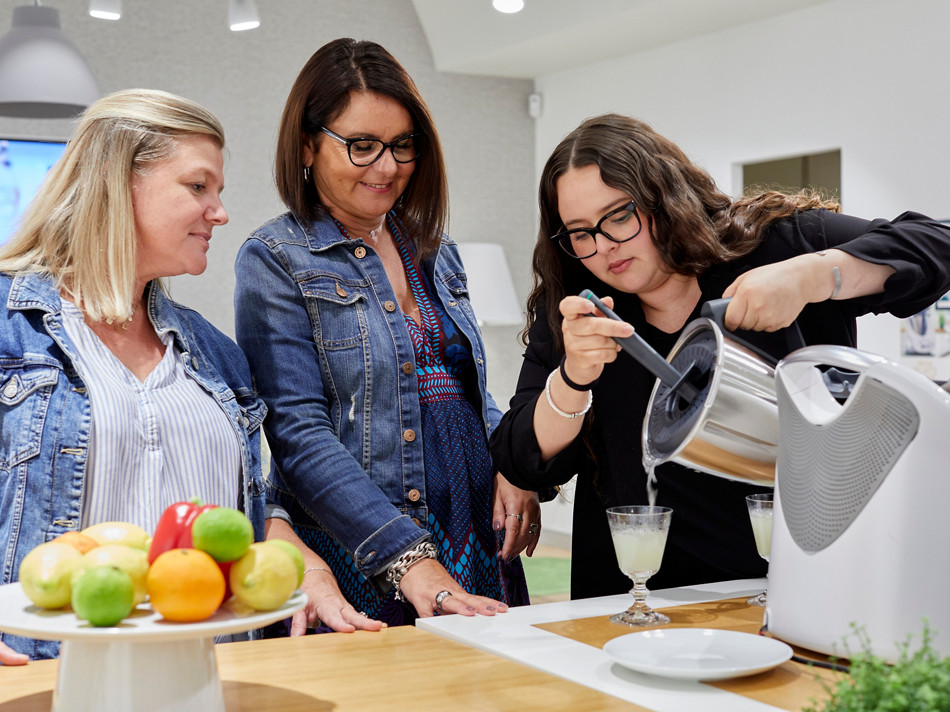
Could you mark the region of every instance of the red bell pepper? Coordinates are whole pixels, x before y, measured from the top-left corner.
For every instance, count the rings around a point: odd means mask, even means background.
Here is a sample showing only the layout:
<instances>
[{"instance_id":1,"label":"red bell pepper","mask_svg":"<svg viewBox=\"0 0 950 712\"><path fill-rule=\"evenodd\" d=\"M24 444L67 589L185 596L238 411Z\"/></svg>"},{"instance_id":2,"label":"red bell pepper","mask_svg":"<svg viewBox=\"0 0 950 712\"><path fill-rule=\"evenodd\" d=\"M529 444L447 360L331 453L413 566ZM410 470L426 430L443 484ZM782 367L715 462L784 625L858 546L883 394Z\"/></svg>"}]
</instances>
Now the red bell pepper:
<instances>
[{"instance_id":1,"label":"red bell pepper","mask_svg":"<svg viewBox=\"0 0 950 712\"><path fill-rule=\"evenodd\" d=\"M159 555L166 551L178 548L193 548L192 535L192 525L197 516L203 512L216 507L215 504L202 504L198 498L188 501L178 502L169 506L162 515L153 535L147 557L150 566ZM218 562L224 578L226 589L224 601L230 598L231 592L229 581L229 572L233 562Z\"/></svg>"},{"instance_id":2,"label":"red bell pepper","mask_svg":"<svg viewBox=\"0 0 950 712\"><path fill-rule=\"evenodd\" d=\"M192 548L192 533L191 529L195 518L201 513L217 506L213 504L203 505L199 499L188 501L178 502L169 506L162 515L153 535L148 554L148 562L150 566L158 556L168 550L179 548Z\"/></svg>"}]
</instances>

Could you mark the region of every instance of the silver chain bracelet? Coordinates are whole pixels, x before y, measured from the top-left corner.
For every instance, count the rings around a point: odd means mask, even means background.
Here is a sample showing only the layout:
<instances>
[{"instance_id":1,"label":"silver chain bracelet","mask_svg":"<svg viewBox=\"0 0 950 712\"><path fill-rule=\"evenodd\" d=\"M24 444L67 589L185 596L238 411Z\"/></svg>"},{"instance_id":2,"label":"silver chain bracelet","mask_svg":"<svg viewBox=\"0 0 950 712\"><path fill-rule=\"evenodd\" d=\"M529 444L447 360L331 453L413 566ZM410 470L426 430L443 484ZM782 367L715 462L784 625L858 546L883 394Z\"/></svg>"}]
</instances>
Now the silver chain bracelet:
<instances>
[{"instance_id":1,"label":"silver chain bracelet","mask_svg":"<svg viewBox=\"0 0 950 712\"><path fill-rule=\"evenodd\" d=\"M437 557L437 548L432 542L422 542L401 555L392 565L386 575L386 580L393 585L395 592L395 599L399 601L406 600L400 588L401 581L411 566L423 560Z\"/></svg>"}]
</instances>

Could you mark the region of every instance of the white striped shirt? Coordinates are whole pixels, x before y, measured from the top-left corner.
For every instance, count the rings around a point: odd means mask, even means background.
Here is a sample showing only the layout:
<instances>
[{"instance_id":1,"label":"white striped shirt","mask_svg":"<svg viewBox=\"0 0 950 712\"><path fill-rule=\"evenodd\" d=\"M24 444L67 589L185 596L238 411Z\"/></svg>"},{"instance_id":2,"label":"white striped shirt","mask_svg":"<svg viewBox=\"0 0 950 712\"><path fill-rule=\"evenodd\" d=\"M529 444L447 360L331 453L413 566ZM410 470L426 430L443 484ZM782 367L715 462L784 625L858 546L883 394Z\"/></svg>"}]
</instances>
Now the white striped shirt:
<instances>
[{"instance_id":1,"label":"white striped shirt","mask_svg":"<svg viewBox=\"0 0 950 712\"><path fill-rule=\"evenodd\" d=\"M81 526L104 521L133 522L152 534L163 511L172 503L197 497L205 503L237 507L241 476L241 457L238 438L230 419L215 399L187 374L171 333L161 336L166 349L161 361L142 383L108 348L85 323L79 308L63 299L64 328L77 350L77 368L91 400L92 418Z\"/></svg>"}]
</instances>

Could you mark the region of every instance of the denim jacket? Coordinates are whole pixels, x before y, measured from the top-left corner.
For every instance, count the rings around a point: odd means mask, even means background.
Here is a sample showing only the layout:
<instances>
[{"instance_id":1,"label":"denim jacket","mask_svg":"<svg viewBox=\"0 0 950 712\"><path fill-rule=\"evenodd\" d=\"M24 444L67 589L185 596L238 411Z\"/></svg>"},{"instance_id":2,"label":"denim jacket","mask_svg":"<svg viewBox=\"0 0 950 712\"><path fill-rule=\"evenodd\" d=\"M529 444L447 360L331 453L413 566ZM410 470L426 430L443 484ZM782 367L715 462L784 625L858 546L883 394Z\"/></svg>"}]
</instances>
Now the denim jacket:
<instances>
[{"instance_id":1,"label":"denim jacket","mask_svg":"<svg viewBox=\"0 0 950 712\"><path fill-rule=\"evenodd\" d=\"M75 368L75 349L64 328L59 292L51 278L35 274L12 276L0 272L0 296L8 309L0 333L0 545L3 549L0 585L16 581L21 560L31 549L62 534L80 529L91 418L91 405L86 389ZM242 508L253 523L257 540L264 539L264 488L260 460L260 427L267 408L252 392L250 375L245 359L235 344L196 313L172 301L152 282L148 296L148 314L158 334L172 331L186 370L219 404L231 420L240 445L242 461ZM35 658L57 656L58 643L0 634L6 644Z\"/></svg>"},{"instance_id":2,"label":"denim jacket","mask_svg":"<svg viewBox=\"0 0 950 712\"><path fill-rule=\"evenodd\" d=\"M429 536L423 527L428 515L419 397L414 352L404 317L378 254L361 239L346 239L329 217L305 226L288 212L263 225L248 238L237 256L236 332L269 413L264 425L273 456L267 498L285 509L296 526L323 528L353 556L359 571L385 591L386 585L377 578L398 556ZM440 302L472 347L486 438L502 415L486 389L484 346L468 296L467 283L456 244L444 235L437 255L420 263Z\"/></svg>"}]
</instances>

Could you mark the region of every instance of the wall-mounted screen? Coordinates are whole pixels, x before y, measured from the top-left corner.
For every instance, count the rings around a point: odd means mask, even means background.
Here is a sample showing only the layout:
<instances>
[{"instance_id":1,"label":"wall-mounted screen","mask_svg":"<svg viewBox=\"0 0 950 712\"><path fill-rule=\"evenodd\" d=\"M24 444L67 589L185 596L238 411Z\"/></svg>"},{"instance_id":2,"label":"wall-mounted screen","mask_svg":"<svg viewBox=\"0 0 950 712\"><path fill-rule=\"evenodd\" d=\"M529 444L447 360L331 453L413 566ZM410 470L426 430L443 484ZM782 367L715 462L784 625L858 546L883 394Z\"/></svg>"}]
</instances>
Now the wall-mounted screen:
<instances>
[{"instance_id":1,"label":"wall-mounted screen","mask_svg":"<svg viewBox=\"0 0 950 712\"><path fill-rule=\"evenodd\" d=\"M0 245L11 236L22 213L35 194L51 166L59 159L66 145L65 141L10 138L0 138Z\"/></svg>"}]
</instances>

